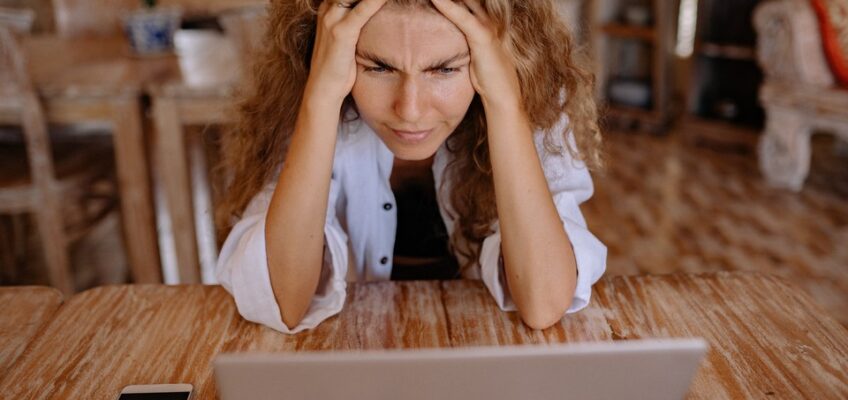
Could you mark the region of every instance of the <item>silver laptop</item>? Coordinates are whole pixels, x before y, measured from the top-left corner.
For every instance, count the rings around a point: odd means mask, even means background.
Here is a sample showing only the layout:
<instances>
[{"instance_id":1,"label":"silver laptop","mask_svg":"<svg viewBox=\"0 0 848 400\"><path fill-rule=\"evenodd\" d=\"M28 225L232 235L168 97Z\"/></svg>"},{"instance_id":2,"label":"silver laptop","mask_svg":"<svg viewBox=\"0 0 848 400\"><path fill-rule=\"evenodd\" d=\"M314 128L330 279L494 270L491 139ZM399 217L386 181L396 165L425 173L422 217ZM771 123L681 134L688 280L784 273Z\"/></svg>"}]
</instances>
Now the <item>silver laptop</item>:
<instances>
[{"instance_id":1,"label":"silver laptop","mask_svg":"<svg viewBox=\"0 0 848 400\"><path fill-rule=\"evenodd\" d=\"M214 361L214 371L220 398L224 400L297 399L343 399L347 400L398 399L406 400L429 399L484 399L488 400L511 399L624 399L633 398L656 399L683 399L707 349L707 345L702 339L670 339L565 344L437 349L346 352L274 353L227 353L218 355Z\"/></svg>"}]
</instances>

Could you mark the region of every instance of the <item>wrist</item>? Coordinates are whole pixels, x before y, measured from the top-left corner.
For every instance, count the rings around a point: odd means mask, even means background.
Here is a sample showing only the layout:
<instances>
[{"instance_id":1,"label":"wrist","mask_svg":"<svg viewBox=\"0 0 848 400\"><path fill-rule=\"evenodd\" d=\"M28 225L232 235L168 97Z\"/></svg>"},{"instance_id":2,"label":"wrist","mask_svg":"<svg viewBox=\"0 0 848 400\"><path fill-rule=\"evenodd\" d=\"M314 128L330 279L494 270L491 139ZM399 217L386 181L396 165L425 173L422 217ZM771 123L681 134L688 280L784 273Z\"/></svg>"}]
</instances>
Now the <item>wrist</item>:
<instances>
[{"instance_id":1,"label":"wrist","mask_svg":"<svg viewBox=\"0 0 848 400\"><path fill-rule=\"evenodd\" d=\"M501 96L487 97L481 96L481 101L485 110L488 115L499 115L503 114L508 115L524 114L523 103L519 95L514 95L512 96Z\"/></svg>"},{"instance_id":2,"label":"wrist","mask_svg":"<svg viewBox=\"0 0 848 400\"><path fill-rule=\"evenodd\" d=\"M320 83L308 80L305 87L302 102L303 105L311 109L319 109L323 112L334 109L337 113L340 109L346 96L333 95L331 90L329 90L322 88Z\"/></svg>"},{"instance_id":3,"label":"wrist","mask_svg":"<svg viewBox=\"0 0 848 400\"><path fill-rule=\"evenodd\" d=\"M344 101L335 101L330 99L310 98L304 97L301 103L299 111L299 116L311 119L327 120L328 117L336 116L336 117L340 116L340 111Z\"/></svg>"},{"instance_id":4,"label":"wrist","mask_svg":"<svg viewBox=\"0 0 848 400\"><path fill-rule=\"evenodd\" d=\"M485 114L490 126L493 124L500 124L505 121L516 122L524 122L529 120L529 119L521 101L502 99L497 101L483 101L483 103Z\"/></svg>"}]
</instances>

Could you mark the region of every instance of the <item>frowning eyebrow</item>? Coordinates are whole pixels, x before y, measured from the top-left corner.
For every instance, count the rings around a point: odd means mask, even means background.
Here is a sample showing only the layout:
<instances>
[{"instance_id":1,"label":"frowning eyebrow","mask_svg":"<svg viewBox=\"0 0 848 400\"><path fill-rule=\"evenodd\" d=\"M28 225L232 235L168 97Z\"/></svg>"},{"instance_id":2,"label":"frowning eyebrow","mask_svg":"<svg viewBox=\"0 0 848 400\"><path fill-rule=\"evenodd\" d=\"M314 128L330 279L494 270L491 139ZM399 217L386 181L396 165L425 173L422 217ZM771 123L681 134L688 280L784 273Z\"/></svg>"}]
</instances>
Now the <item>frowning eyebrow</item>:
<instances>
[{"instance_id":1,"label":"frowning eyebrow","mask_svg":"<svg viewBox=\"0 0 848 400\"><path fill-rule=\"evenodd\" d=\"M435 70L437 69L446 68L453 63L466 58L470 56L469 52L465 51L441 60L436 61L425 68L425 71ZM397 68L391 65L391 63L376 55L367 51L357 51L356 55L373 63L382 68L393 70L397 70Z\"/></svg>"}]
</instances>

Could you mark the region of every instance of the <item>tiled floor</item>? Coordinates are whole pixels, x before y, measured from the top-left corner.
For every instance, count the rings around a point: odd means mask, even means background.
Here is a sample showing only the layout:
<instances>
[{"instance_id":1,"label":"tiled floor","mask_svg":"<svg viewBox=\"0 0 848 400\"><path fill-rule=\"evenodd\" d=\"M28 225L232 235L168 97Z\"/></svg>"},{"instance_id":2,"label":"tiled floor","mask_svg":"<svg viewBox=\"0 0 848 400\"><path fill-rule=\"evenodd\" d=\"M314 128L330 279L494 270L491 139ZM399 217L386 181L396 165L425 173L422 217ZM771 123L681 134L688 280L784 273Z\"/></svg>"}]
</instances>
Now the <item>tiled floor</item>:
<instances>
[{"instance_id":1,"label":"tiled floor","mask_svg":"<svg viewBox=\"0 0 848 400\"><path fill-rule=\"evenodd\" d=\"M769 188L762 179L753 154L735 154L682 144L677 135L662 137L628 134L610 134L607 139L608 167L604 174L595 174L596 194L583 208L590 227L609 248L608 275L661 274L681 271L694 273L722 270L760 271L784 276L804 289L844 324L848 324L848 156L835 154L833 138L815 135L813 163L810 176L801 194Z\"/></svg>"},{"instance_id":2,"label":"tiled floor","mask_svg":"<svg viewBox=\"0 0 848 400\"><path fill-rule=\"evenodd\" d=\"M762 180L753 154L730 153L682 144L675 134L662 137L624 133L607 135L608 167L605 173L595 173L596 194L583 208L592 231L609 247L608 275L635 274L663 274L681 271L695 273L722 270L753 270L781 275L803 288L844 324L848 325L848 155L837 156L833 150L833 140L828 136L814 138L814 157L810 176L802 192L795 193L769 188ZM111 271L114 280L126 275L126 267L116 258L123 258L119 241L112 240L114 251L100 241L118 236L106 234L81 248L90 249L81 252L91 261L82 266L97 271ZM24 273L26 283L43 283L43 278ZM118 224L112 224L112 231L118 231ZM40 271L34 264L30 271Z\"/></svg>"}]
</instances>

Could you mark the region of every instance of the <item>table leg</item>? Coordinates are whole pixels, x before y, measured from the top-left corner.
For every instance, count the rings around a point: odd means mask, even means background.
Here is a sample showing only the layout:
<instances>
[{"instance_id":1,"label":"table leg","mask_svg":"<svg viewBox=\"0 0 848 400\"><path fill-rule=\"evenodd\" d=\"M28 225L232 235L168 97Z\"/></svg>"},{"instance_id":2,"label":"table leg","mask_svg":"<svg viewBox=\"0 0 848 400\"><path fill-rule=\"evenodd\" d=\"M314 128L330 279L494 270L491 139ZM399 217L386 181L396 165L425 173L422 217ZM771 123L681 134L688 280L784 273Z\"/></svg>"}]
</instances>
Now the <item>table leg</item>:
<instances>
[{"instance_id":1,"label":"table leg","mask_svg":"<svg viewBox=\"0 0 848 400\"><path fill-rule=\"evenodd\" d=\"M137 283L162 283L156 230L146 156L142 125L141 106L137 98L131 97L114 101L111 108L114 133L115 152L121 202L122 216L128 255L133 281Z\"/></svg>"},{"instance_id":2,"label":"table leg","mask_svg":"<svg viewBox=\"0 0 848 400\"><path fill-rule=\"evenodd\" d=\"M157 136L155 141L156 161L160 169L173 231L180 283L200 283L200 267L199 263L189 175L189 168L185 148L185 136L175 99L156 97L153 100L153 110Z\"/></svg>"}]
</instances>

